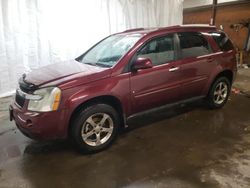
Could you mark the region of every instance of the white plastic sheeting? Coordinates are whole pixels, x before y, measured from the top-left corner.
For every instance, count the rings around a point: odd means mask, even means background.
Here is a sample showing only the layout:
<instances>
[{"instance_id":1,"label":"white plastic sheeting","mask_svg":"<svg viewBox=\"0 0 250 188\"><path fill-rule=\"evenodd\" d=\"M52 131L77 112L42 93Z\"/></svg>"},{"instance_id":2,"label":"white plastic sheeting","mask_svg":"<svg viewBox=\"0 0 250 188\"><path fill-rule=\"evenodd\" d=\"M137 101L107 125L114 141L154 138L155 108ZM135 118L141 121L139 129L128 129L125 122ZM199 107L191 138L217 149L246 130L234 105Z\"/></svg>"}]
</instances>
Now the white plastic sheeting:
<instances>
[{"instance_id":1,"label":"white plastic sheeting","mask_svg":"<svg viewBox=\"0 0 250 188\"><path fill-rule=\"evenodd\" d=\"M0 5L0 97L7 95L12 91L14 91L17 84L18 79L23 73L47 64L75 58L99 40L109 34L131 28L144 27L166 26L180 24L182 23L183 0L87 0L1 0Z\"/></svg>"}]
</instances>

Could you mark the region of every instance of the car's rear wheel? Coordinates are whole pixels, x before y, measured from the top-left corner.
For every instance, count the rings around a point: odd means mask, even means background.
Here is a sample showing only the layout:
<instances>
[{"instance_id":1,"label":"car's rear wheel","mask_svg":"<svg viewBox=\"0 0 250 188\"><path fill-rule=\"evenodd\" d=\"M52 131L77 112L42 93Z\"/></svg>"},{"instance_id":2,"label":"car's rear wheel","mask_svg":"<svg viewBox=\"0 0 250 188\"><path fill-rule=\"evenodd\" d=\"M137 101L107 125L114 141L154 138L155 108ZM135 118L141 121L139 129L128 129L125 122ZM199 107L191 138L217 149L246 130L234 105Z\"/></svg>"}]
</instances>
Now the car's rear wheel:
<instances>
[{"instance_id":1,"label":"car's rear wheel","mask_svg":"<svg viewBox=\"0 0 250 188\"><path fill-rule=\"evenodd\" d=\"M207 98L209 107L213 109L220 108L224 106L227 101L230 94L231 89L231 85L229 79L225 77L219 77L213 84L211 87Z\"/></svg>"},{"instance_id":2,"label":"car's rear wheel","mask_svg":"<svg viewBox=\"0 0 250 188\"><path fill-rule=\"evenodd\" d=\"M114 108L109 105L105 104L95 104L82 109L73 122L72 127L71 135L74 142L78 149L83 152L90 153L101 151L111 145L111 144L116 138L118 132L118 128L120 123L118 114Z\"/></svg>"}]
</instances>

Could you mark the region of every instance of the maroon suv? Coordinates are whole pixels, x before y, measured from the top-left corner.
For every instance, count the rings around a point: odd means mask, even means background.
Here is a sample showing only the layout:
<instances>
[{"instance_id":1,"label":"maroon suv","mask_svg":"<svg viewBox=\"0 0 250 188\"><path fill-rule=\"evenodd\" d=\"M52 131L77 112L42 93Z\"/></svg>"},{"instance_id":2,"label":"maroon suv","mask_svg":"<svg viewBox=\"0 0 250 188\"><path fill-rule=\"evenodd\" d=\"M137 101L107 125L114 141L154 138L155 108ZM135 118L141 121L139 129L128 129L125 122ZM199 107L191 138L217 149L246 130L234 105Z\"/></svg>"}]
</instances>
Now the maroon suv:
<instances>
[{"instance_id":1,"label":"maroon suv","mask_svg":"<svg viewBox=\"0 0 250 188\"><path fill-rule=\"evenodd\" d=\"M119 128L127 126L126 122L129 117L151 110L160 106L203 98L205 98L210 108L220 108L225 104L229 96L231 86L237 70L235 52L234 48L229 38L221 31L212 26L196 25L187 25L162 28L140 29L129 30L121 33L114 34L102 40L82 55L74 60L50 65L36 70L20 78L15 100L10 107L10 119L15 121L21 132L29 137L40 139L72 138L78 148L84 151L93 152L103 149L110 145L117 135Z\"/></svg>"}]
</instances>

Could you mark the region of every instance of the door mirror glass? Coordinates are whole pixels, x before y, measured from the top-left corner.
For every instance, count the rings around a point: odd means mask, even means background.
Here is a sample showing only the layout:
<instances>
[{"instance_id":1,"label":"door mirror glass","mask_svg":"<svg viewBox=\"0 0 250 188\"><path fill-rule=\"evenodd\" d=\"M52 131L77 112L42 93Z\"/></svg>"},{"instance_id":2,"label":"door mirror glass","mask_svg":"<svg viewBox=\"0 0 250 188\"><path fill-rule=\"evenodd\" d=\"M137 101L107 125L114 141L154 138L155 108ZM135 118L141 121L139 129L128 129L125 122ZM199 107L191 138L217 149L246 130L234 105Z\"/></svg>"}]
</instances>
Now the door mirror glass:
<instances>
[{"instance_id":1,"label":"door mirror glass","mask_svg":"<svg viewBox=\"0 0 250 188\"><path fill-rule=\"evenodd\" d=\"M139 57L134 63L133 67L131 68L136 71L142 69L146 69L151 68L153 67L152 60L151 62L150 58L143 58Z\"/></svg>"}]
</instances>

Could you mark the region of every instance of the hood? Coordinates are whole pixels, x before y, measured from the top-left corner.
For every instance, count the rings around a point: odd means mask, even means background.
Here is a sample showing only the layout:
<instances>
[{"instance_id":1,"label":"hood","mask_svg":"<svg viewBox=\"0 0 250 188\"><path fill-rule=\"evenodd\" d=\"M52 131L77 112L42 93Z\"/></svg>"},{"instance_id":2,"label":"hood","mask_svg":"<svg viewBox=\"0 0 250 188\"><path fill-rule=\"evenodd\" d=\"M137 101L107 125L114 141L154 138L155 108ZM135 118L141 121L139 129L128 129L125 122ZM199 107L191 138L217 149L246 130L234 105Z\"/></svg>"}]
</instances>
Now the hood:
<instances>
[{"instance_id":1,"label":"hood","mask_svg":"<svg viewBox=\"0 0 250 188\"><path fill-rule=\"evenodd\" d=\"M106 68L95 66L80 63L74 60L70 60L72 61L68 61L54 64L48 65L44 67L36 69L26 75L24 75L24 82L34 84L32 85L39 86L53 86L57 85L64 84L70 81L74 81L75 82L80 80L81 84L88 82L93 81L104 78L110 76L111 71L110 68Z\"/></svg>"}]
</instances>

